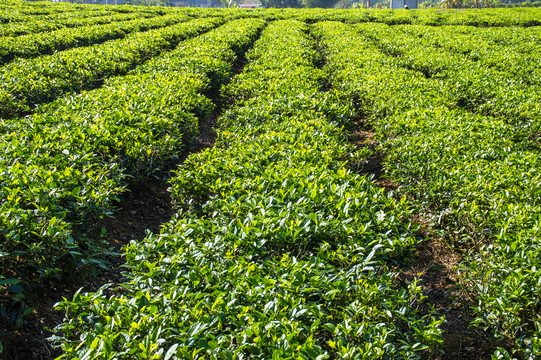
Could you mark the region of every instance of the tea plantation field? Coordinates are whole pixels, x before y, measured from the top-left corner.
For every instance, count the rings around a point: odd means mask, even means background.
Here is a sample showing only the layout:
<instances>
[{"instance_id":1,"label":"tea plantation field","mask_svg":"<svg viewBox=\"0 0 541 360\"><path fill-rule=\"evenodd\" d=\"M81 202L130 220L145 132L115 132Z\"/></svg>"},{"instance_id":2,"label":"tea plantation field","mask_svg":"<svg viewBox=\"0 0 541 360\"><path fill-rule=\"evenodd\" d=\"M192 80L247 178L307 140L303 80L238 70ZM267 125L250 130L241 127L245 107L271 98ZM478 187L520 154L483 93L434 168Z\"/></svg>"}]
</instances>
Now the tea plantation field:
<instances>
[{"instance_id":1,"label":"tea plantation field","mask_svg":"<svg viewBox=\"0 0 541 360\"><path fill-rule=\"evenodd\" d=\"M486 359L541 359L541 74L541 9L433 10L368 10L212 9L81 5L11 1L0 4L0 334L0 351L16 338L50 284L83 284L89 276L107 268L113 251L99 223L118 214L118 200L134 181L146 181L166 172L175 215L157 231L124 246L125 282L105 284L93 293L83 289L58 301L56 308L65 314L51 341L62 349L61 359L445 359L452 351L445 331L451 315L433 305L419 273L407 280L401 275L415 264L426 241L437 241L461 256L453 268L453 296L445 300L468 315L472 326L488 336ZM214 146L195 152L201 124L216 121ZM376 162L384 166L375 171L369 165Z\"/></svg>"}]
</instances>

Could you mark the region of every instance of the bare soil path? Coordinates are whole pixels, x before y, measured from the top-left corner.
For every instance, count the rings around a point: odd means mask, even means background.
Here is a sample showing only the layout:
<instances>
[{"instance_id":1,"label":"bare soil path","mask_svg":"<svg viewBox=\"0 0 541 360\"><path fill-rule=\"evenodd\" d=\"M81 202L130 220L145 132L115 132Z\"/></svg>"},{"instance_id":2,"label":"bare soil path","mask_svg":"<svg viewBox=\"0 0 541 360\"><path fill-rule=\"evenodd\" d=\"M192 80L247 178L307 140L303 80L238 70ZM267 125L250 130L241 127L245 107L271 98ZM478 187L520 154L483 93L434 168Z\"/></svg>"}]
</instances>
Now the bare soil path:
<instances>
[{"instance_id":1,"label":"bare soil path","mask_svg":"<svg viewBox=\"0 0 541 360\"><path fill-rule=\"evenodd\" d=\"M168 184L165 177L155 177L143 181L130 183L127 191L121 195L114 218L102 220L97 227L107 229L106 240L119 255L115 256L110 256L106 259L110 262L109 268L100 270L98 276L89 276L76 284L57 284L47 289L46 294L35 306L34 312L26 318L23 326L18 332L2 340L4 344L4 352L0 355L0 359L7 360L48 360L53 359L62 353L58 349L53 349L47 338L53 334L47 329L54 329L63 319L63 313L53 309L55 303L65 297L70 299L78 288L83 287L84 291L97 291L103 284L123 281L122 268L124 261L121 248L131 240L144 238L146 231L159 232L160 225L169 220L173 214L170 197L167 191Z\"/></svg>"},{"instance_id":2,"label":"bare soil path","mask_svg":"<svg viewBox=\"0 0 541 360\"><path fill-rule=\"evenodd\" d=\"M426 298L421 310L427 314L432 306L439 315L445 316L445 321L442 326L444 345L441 354L433 360L489 360L498 346L506 348L507 344L500 343L493 344L488 332L469 326L473 319L471 308L474 304L472 295L466 292L464 287L459 284L460 279L457 268L464 259L463 251L459 249L454 249L438 236L422 218L418 216L412 220L422 225L422 232L418 235L425 239L419 243L413 251L415 259L408 267L399 269L398 283L404 285L418 278ZM375 132L371 127L366 124L367 120L362 118L352 123L349 140L357 150L367 147L374 152L365 162L350 164L351 168L359 174L373 176L376 185L385 188L386 192L397 190L397 185L390 179L385 177L383 165L385 154L379 150Z\"/></svg>"}]
</instances>

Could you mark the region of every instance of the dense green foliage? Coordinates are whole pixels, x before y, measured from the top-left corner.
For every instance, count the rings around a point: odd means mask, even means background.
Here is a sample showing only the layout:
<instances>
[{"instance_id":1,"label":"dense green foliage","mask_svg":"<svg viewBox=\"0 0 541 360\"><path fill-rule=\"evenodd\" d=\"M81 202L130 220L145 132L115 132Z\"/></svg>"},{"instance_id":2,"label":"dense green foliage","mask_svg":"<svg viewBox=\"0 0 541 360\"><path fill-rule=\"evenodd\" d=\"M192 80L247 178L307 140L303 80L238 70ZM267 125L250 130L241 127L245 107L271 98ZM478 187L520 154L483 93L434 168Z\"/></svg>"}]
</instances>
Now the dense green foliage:
<instances>
[{"instance_id":1,"label":"dense green foliage","mask_svg":"<svg viewBox=\"0 0 541 360\"><path fill-rule=\"evenodd\" d=\"M160 29L133 33L122 39L109 41L95 46L71 49L48 56L43 56L32 59L18 59L0 68L0 117L12 117L32 111L35 105L52 100L67 92L79 90L99 85L106 77L125 73L136 66L168 49L173 48L178 42L187 37L193 36L210 28L221 20L216 18L213 23L205 19L198 19Z\"/></svg>"},{"instance_id":2,"label":"dense green foliage","mask_svg":"<svg viewBox=\"0 0 541 360\"><path fill-rule=\"evenodd\" d=\"M12 301L4 304L13 321L20 322L25 297L32 295L34 287L45 279L76 275L77 270L103 264L94 258L106 252L108 247L96 239L96 230L91 229L97 220L110 213L112 202L125 185L127 175L146 174L182 155L197 131L197 120L194 115L208 114L213 108L208 100L200 95L208 86L208 82L198 76L173 73L160 75L141 73L107 80L102 88L75 96L68 96L46 106L30 117L3 122L0 163L2 186L0 192L0 217L2 245L2 283L11 287L6 288ZM211 18L192 22L189 28L185 27L182 36L214 27L217 21Z\"/></svg>"},{"instance_id":3,"label":"dense green foliage","mask_svg":"<svg viewBox=\"0 0 541 360\"><path fill-rule=\"evenodd\" d=\"M302 23L294 20L270 24L248 55L249 64L224 90L225 98L237 105L222 117L217 146L187 159L172 180L172 194L181 210L161 233L129 246L128 259L132 281L123 285L122 295L77 295L73 301L63 303L68 319L62 330L69 340L63 343L68 358L95 356L111 358L158 358L164 355L181 358L305 358L413 358L439 343L438 320L420 316L412 304L422 300L414 283L407 289L396 289L386 264L414 243L413 228L405 228L401 220L409 214L405 201L397 202L369 181L345 170L343 159L350 153L337 122L327 116L346 122L348 110L320 91L324 81L324 73L314 67L317 55Z\"/></svg>"},{"instance_id":4,"label":"dense green foliage","mask_svg":"<svg viewBox=\"0 0 541 360\"><path fill-rule=\"evenodd\" d=\"M478 303L476 323L493 330L496 334L516 341L521 353L531 356L540 352L538 324L539 281L541 274L537 268L541 260L538 254L540 233L539 222L541 186L539 135L538 89L528 84L536 82L535 64L530 78L518 69L522 62L505 64L505 59L530 58L534 55L519 45L506 47L506 51L490 51L492 59L482 55L496 42L515 41L515 31L464 29L477 34L470 42L487 41L487 46L471 45L459 30L456 40L443 43L436 35L453 39L453 29L446 32L424 28L364 24L353 28L333 23L321 26L336 28L338 35L325 42L329 55L340 59L335 70L340 76L339 84L376 128L388 153L387 169L391 177L402 182L404 191L413 193L431 217L434 224L447 230L444 234L454 240L467 245L472 249L467 267L462 268L466 287L475 286ZM538 29L520 31L524 37ZM431 47L430 43L438 43L438 47Z\"/></svg>"},{"instance_id":5,"label":"dense green foliage","mask_svg":"<svg viewBox=\"0 0 541 360\"><path fill-rule=\"evenodd\" d=\"M139 12L129 13L113 13L95 17L90 17L86 16L82 17L73 16L60 18L56 17L48 17L36 19L32 18L26 19L19 17L15 17L11 8L2 18L0 22L0 36L4 37L38 33L47 31L51 31L63 28L67 28L87 26L103 24L108 24L115 22L133 20L138 18L151 17L152 13Z\"/></svg>"},{"instance_id":6,"label":"dense green foliage","mask_svg":"<svg viewBox=\"0 0 541 360\"><path fill-rule=\"evenodd\" d=\"M170 189L177 213L160 231L126 247L128 282L88 294L81 292L57 305L67 313L56 344L62 344L65 358L155 359L160 358L261 359L411 359L436 357L442 346L441 316L429 311L418 283L399 284L396 274L408 261L420 239L414 217L424 217L443 239L468 253L459 269L461 287L475 302L473 325L483 327L510 346L497 355L536 359L541 352L541 252L541 119L540 10L412 11L253 9L178 9L9 2L0 6L0 56L5 63L0 69L0 314L8 319L10 330L20 327L43 283L78 279L90 269L107 266L101 257L111 251L96 224L115 213L115 201L133 178L145 178L179 163L192 149L200 121L208 119L218 103L222 108L215 147L190 155L170 178ZM372 156L368 147L357 150L347 142L348 124L363 118L374 129L385 155L385 173L399 186L396 192L384 192L369 176L355 175L349 167Z\"/></svg>"},{"instance_id":7,"label":"dense green foliage","mask_svg":"<svg viewBox=\"0 0 541 360\"><path fill-rule=\"evenodd\" d=\"M130 33L143 31L172 25L190 19L189 17L183 17L175 14L172 15L148 19L140 19L122 22L111 23L104 25L98 25L76 28L66 28L55 31L16 37L12 37L4 38L0 46L0 65L17 57L31 58L41 55L49 54L74 47L87 46L104 42L110 40L124 37Z\"/></svg>"},{"instance_id":8,"label":"dense green foliage","mask_svg":"<svg viewBox=\"0 0 541 360\"><path fill-rule=\"evenodd\" d=\"M389 25L405 24L438 26L447 25L462 25L480 27L512 27L516 26L525 27L537 26L541 24L541 9L515 9L511 11L506 9L486 9L482 11L470 9L466 9L458 11L450 10L424 10L420 11L394 10L356 9L346 10L277 9L256 9L250 13L272 19L297 19L311 23L325 20L351 23L372 22L385 23Z\"/></svg>"}]
</instances>

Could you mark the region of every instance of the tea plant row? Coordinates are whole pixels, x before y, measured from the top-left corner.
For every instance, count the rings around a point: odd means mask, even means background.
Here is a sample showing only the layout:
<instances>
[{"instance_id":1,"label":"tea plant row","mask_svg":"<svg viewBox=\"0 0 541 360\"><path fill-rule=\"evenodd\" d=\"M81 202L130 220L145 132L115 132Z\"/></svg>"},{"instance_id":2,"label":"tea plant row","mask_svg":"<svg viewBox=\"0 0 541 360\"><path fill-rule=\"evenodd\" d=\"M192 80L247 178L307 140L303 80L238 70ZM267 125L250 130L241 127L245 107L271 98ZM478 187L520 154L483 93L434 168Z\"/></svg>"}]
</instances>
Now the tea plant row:
<instances>
[{"instance_id":1,"label":"tea plant row","mask_svg":"<svg viewBox=\"0 0 541 360\"><path fill-rule=\"evenodd\" d=\"M8 19L4 22L0 22L0 36L5 37L15 37L21 35L27 35L50 31L58 30L64 28L75 28L85 26L104 24L108 24L114 22L124 21L155 16L155 14L137 11L138 12L120 13L111 13L96 17L80 16L77 11L73 16L65 18L55 18L35 16L24 21L16 21L12 19Z\"/></svg>"},{"instance_id":2,"label":"tea plant row","mask_svg":"<svg viewBox=\"0 0 541 360\"><path fill-rule=\"evenodd\" d=\"M12 38L6 38L0 45L0 64L6 63L14 58L29 58L53 53L71 48L87 46L104 42L110 40L122 38L131 33L147 31L151 29L164 27L173 25L191 18L175 14L166 16L112 23L104 25L98 25L75 28L67 28L55 31L28 35Z\"/></svg>"},{"instance_id":3,"label":"tea plant row","mask_svg":"<svg viewBox=\"0 0 541 360\"><path fill-rule=\"evenodd\" d=\"M29 22L40 17L49 19L53 21L57 19L63 19L75 17L82 18L87 18L111 15L115 13L103 8L94 7L94 8L89 7L85 10L81 9L77 9L72 6L58 6L36 7L29 4L19 5L4 5L0 6L0 23L17 22Z\"/></svg>"},{"instance_id":4,"label":"tea plant row","mask_svg":"<svg viewBox=\"0 0 541 360\"><path fill-rule=\"evenodd\" d=\"M123 13L147 13L163 15L166 8L160 7L136 6L125 5L123 6L99 6L88 4L78 3L80 4L58 2L54 3L50 2L34 2L22 0L5 0L0 6L0 23L30 21L40 17L46 18L50 20L60 19L92 17L98 17Z\"/></svg>"},{"instance_id":5,"label":"tea plant row","mask_svg":"<svg viewBox=\"0 0 541 360\"><path fill-rule=\"evenodd\" d=\"M178 214L157 234L129 245L126 254L131 279L114 295L105 295L105 288L94 294L77 293L73 299L64 301L60 306L68 315L60 329L65 336L62 343L66 358L99 357L118 359L184 358L235 359L249 358L298 359L410 358L428 354L440 343L439 319L420 315L416 306L423 300L416 282L403 289L397 288L389 265L397 261L415 241L416 228L406 222L410 210L405 200L395 200L365 177L357 176L348 170L345 162L351 150L345 141L341 124L350 120L351 108L322 89L326 83L326 74L314 65L321 61L305 24L291 20L271 23L247 55L248 65L221 92L231 107L219 120L218 139L215 147L189 157L171 180L173 198L179 208Z\"/></svg>"},{"instance_id":6,"label":"tea plant row","mask_svg":"<svg viewBox=\"0 0 541 360\"><path fill-rule=\"evenodd\" d=\"M539 84L539 53L541 49L538 43L541 39L541 32L538 27L524 28L479 28L451 26L437 28L422 26L405 26L398 28L404 32L405 37L419 40L419 45L423 45L429 48L436 48L445 49L446 53L452 56L457 54L465 55L467 59L480 62L483 66L504 72L510 72L519 79L529 84Z\"/></svg>"},{"instance_id":7,"label":"tea plant row","mask_svg":"<svg viewBox=\"0 0 541 360\"><path fill-rule=\"evenodd\" d=\"M348 26L335 23L317 24L323 29L335 29L336 35L324 42L329 57L340 59L341 64L334 68L339 80L338 84L376 128L388 156L386 166L389 176L396 180L422 204L435 225L445 229L443 235L472 249L467 263L460 270L463 274L463 286L475 294L477 303L475 323L492 331L498 337L513 341L520 356L534 356L541 351L538 316L540 261L538 251L541 232L539 227L541 174L540 149L530 138L539 122L538 114L524 96L525 102L512 104L515 88L536 98L537 89L513 80L514 74L500 72L498 77L488 77L498 72L482 59L474 63L467 56L432 49L420 40L416 46L414 41L395 35L411 29L391 28L379 25ZM475 95L484 92L493 95L478 103ZM514 118L511 113L522 106L523 118Z\"/></svg>"},{"instance_id":8,"label":"tea plant row","mask_svg":"<svg viewBox=\"0 0 541 360\"><path fill-rule=\"evenodd\" d=\"M17 59L0 68L0 116L5 118L19 116L33 111L36 105L50 101L66 93L99 86L104 78L125 73L162 52L173 48L182 40L207 30L214 25L224 20L217 18L210 20L198 19L168 27L130 34L123 38L88 47L76 48L56 53L49 56L43 56L31 59Z\"/></svg>"},{"instance_id":9,"label":"tea plant row","mask_svg":"<svg viewBox=\"0 0 541 360\"><path fill-rule=\"evenodd\" d=\"M309 23L314 23L322 21L337 21L349 23L366 23L370 22L383 23L389 25L398 25L403 24L437 26L450 25L454 26L461 25L479 27L528 27L541 25L541 8L533 9L486 9L480 10L476 9L446 10L437 10L433 9L419 11L371 9L349 9L345 10L325 9L255 9L249 13L256 16L274 20L281 19L294 19Z\"/></svg>"},{"instance_id":10,"label":"tea plant row","mask_svg":"<svg viewBox=\"0 0 541 360\"><path fill-rule=\"evenodd\" d=\"M103 16L116 13L125 12L133 12L134 7L118 6L113 7L93 6L85 4L54 3L40 2L12 1L4 1L0 6L0 22L17 21L27 21L38 16L46 16L51 19L60 18L65 18L75 16L82 17ZM156 11L152 9L151 12Z\"/></svg>"},{"instance_id":11,"label":"tea plant row","mask_svg":"<svg viewBox=\"0 0 541 360\"><path fill-rule=\"evenodd\" d=\"M110 213L113 202L126 184L128 175L148 174L183 154L197 132L197 116L208 114L212 108L211 102L201 94L209 87L208 80L200 75L213 67L203 67L199 72L194 69L184 73L162 67L161 72L156 69L161 59L167 63L169 58L154 57L152 63L126 76L107 79L103 87L95 90L67 96L43 107L29 117L3 121L2 126L0 150L0 235L2 239L1 277L2 291L2 313L8 315L16 326L20 326L28 301L39 293L39 286L42 281L74 276L92 266L104 266L96 257L109 251L108 246L99 239L99 231L92 230L98 220ZM169 30L178 40L213 28L223 21L210 18L197 20ZM225 52L213 60L216 64L219 59L231 60L231 55ZM224 30L232 32L232 27L241 23L233 23ZM161 38L155 36L151 43L156 45Z\"/></svg>"},{"instance_id":12,"label":"tea plant row","mask_svg":"<svg viewBox=\"0 0 541 360\"><path fill-rule=\"evenodd\" d=\"M468 46L468 40L458 36L456 41L446 41L448 47L460 40L462 45L448 50L438 44L433 44L436 34L420 38L412 34L428 29L415 27L407 27L368 26L363 32L377 42L382 51L393 56L403 67L421 72L426 76L443 83L449 98L455 105L477 113L500 117L524 130L526 136L539 136L541 125L539 111L541 96L539 89L541 69L539 52L535 53L535 45L529 50L524 50L523 46L515 46L509 45L500 47L477 44L477 52L464 54L460 49ZM509 33L507 37L515 37L518 32L524 39L529 37L533 42L540 33L538 29L516 29ZM473 31L473 39L477 32ZM500 37L498 41L506 41ZM477 43L474 39L470 43ZM432 31L437 34L439 30Z\"/></svg>"}]
</instances>

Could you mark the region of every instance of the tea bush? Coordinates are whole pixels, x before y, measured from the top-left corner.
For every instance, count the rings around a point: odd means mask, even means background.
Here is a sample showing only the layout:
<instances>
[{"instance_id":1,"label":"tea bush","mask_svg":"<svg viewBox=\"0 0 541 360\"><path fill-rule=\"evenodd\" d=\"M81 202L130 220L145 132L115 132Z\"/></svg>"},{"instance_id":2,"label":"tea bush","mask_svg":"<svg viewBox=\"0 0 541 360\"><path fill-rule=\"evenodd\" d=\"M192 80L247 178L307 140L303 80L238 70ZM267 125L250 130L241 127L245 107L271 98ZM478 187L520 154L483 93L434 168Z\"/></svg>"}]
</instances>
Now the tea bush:
<instances>
[{"instance_id":1,"label":"tea bush","mask_svg":"<svg viewBox=\"0 0 541 360\"><path fill-rule=\"evenodd\" d=\"M131 281L121 285L121 293L105 296L105 288L94 294L79 294L59 305L68 315L60 329L65 336L61 344L67 357L150 358L301 358L305 359L344 358L417 358L431 353L441 342L439 326L442 320L419 314L416 306L423 298L415 282L406 289L396 288L390 266L406 253L415 240L416 227L405 222L410 210L405 199L395 200L374 185L368 178L355 175L344 167L350 149L336 120L342 111L350 111L347 105L334 103L333 95L322 92L324 73L313 65L318 57L305 25L297 21L279 21L269 25L248 55L249 63L222 91L227 101L235 105L221 118L216 146L188 158L172 180L172 194L180 210L176 217L157 235L149 235L143 242L132 242L126 252Z\"/></svg>"},{"instance_id":2,"label":"tea bush","mask_svg":"<svg viewBox=\"0 0 541 360\"><path fill-rule=\"evenodd\" d=\"M24 312L20 311L27 297L31 298L38 284L46 280L74 276L92 266L106 266L96 257L108 251L108 247L91 231L97 220L111 213L114 200L125 187L130 176L146 176L160 168L166 168L176 161L191 147L198 128L198 118L210 115L214 105L203 95L210 87L208 60L223 62L222 71L226 74L230 72L237 55L230 48L239 51L255 39L264 22L254 19L233 21L221 28L218 34L224 34L217 40L205 35L165 56L154 58L152 64L130 75L108 79L102 88L57 100L30 117L18 120L15 131L4 133L0 166L2 177L0 221L2 225L2 291L11 302L3 302L2 307L19 326ZM171 60L183 58L190 54L191 68L187 63L174 65ZM197 46L206 48L197 59L192 53L192 49ZM198 21L202 25L213 26L215 21L211 19ZM222 73L219 79L228 79Z\"/></svg>"},{"instance_id":3,"label":"tea bush","mask_svg":"<svg viewBox=\"0 0 541 360\"><path fill-rule=\"evenodd\" d=\"M514 75L509 74L494 78L485 75L494 71L489 66L471 62L464 54L447 52L395 35L401 28L365 24L352 27L335 23L319 23L320 33L330 28L335 31L332 37L322 35L327 57L338 60L329 62L330 69L337 74L340 86L363 115L374 125L387 153L386 168L390 176L400 182L403 190L414 194L436 226L445 229L443 235L470 248L468 260L462 267L463 286L475 294L477 303L475 323L493 331L496 337L512 340L519 355L529 357L539 353L538 287L539 275L538 269L539 217L540 150L531 140L532 128L526 129L511 116L505 116L505 103L497 102L493 98L506 98L514 88L504 88L503 82ZM458 96L470 99L477 90L495 94L469 106L462 106L456 100ZM535 96L536 90L525 84L518 85ZM472 82L468 75L476 73L475 68L486 77L476 76ZM524 114L537 122L537 114L533 111ZM477 88L476 81L482 81L484 85ZM485 109L495 109L489 115Z\"/></svg>"}]
</instances>

